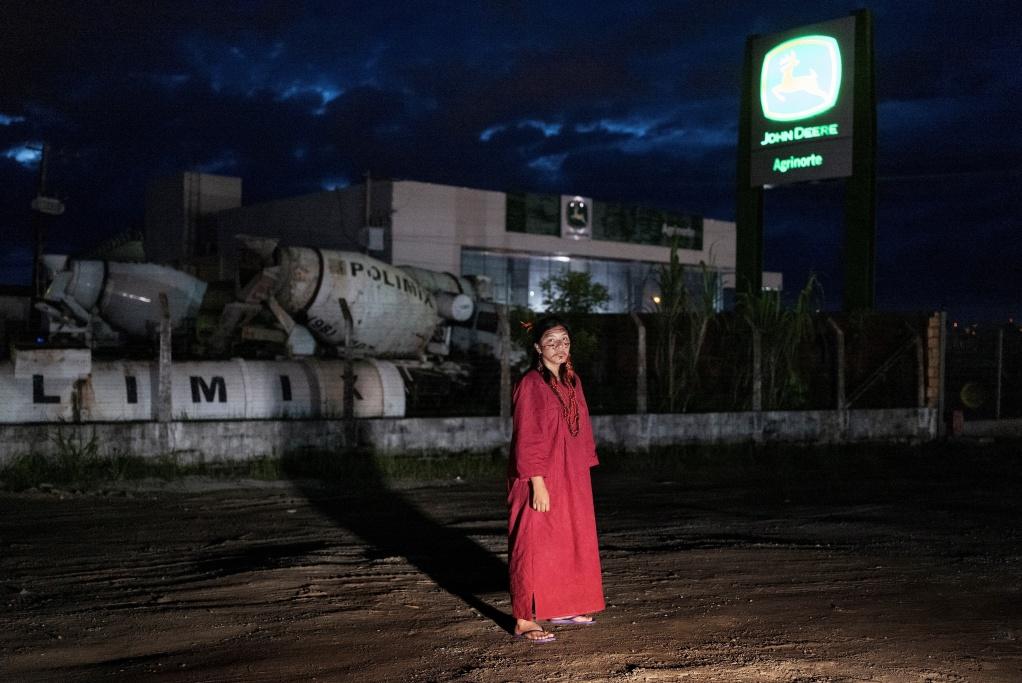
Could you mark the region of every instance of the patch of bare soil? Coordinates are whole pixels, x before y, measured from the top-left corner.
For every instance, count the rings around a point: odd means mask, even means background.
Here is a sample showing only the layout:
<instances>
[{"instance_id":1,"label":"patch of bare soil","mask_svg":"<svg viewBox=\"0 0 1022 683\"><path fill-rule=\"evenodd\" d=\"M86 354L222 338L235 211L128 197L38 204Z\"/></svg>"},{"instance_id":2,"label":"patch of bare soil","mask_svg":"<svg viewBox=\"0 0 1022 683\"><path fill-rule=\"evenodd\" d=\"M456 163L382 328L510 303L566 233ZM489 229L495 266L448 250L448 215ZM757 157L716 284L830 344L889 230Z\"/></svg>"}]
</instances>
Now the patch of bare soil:
<instances>
[{"instance_id":1,"label":"patch of bare soil","mask_svg":"<svg viewBox=\"0 0 1022 683\"><path fill-rule=\"evenodd\" d=\"M44 492L0 495L0 678L12 681L176 680L183 681L560 681L893 682L1022 681L1022 621L1019 466L973 452L932 465L892 461L856 474L856 469L775 472L767 462L760 475L671 481L619 467L594 474L608 607L593 627L556 627L556 643L530 644L509 638L503 481L394 489L378 481L190 491L180 487L99 494Z\"/></svg>"}]
</instances>

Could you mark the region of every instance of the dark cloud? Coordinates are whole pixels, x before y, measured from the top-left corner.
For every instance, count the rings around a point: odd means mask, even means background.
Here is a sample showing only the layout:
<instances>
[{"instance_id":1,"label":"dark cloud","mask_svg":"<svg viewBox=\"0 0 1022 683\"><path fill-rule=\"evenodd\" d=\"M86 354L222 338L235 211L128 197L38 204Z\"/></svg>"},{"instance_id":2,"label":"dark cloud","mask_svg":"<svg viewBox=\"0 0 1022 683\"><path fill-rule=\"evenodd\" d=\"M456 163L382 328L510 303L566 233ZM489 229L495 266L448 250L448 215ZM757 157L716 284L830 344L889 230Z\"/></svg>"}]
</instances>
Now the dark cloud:
<instances>
[{"instance_id":1,"label":"dark cloud","mask_svg":"<svg viewBox=\"0 0 1022 683\"><path fill-rule=\"evenodd\" d=\"M807 6L754 3L550 3L527 0L471 3L227 2L114 2L8 3L0 30L0 184L0 227L3 231L0 280L22 279L37 172L29 146L47 140L55 150L49 176L51 191L66 200L69 211L51 224L51 247L69 251L141 224L144 185L152 177L189 168L241 176L248 202L358 181L362 173L494 189L581 193L603 199L648 202L725 219L734 216L734 167L740 67L746 36L846 15L856 5L826 0ZM902 309L948 307L983 315L1018 307L1018 243L1022 76L1017 41L1021 21L1013 3L992 1L972 5L874 2L879 110L878 299L883 307ZM841 184L771 190L766 196L766 267L783 271L789 288L800 287L812 270L824 281L828 305L840 305Z\"/></svg>"}]
</instances>

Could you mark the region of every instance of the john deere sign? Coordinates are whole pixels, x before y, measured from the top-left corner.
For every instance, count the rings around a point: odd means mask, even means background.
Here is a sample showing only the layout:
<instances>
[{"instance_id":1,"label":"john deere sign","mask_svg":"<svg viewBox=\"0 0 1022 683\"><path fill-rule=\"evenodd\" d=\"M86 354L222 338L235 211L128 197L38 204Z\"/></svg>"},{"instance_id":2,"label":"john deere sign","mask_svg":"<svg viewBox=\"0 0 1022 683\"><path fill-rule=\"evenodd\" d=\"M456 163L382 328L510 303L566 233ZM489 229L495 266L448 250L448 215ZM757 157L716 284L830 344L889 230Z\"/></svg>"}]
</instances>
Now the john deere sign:
<instances>
[{"instance_id":1,"label":"john deere sign","mask_svg":"<svg viewBox=\"0 0 1022 683\"><path fill-rule=\"evenodd\" d=\"M762 288L764 192L775 185L841 178L845 189L843 262L845 310L872 309L875 299L876 207L875 184L876 118L873 47L873 23L869 11L861 8L848 17L804 26L767 36L748 37L743 62L736 182L736 289L758 295Z\"/></svg>"},{"instance_id":2,"label":"john deere sign","mask_svg":"<svg viewBox=\"0 0 1022 683\"><path fill-rule=\"evenodd\" d=\"M772 48L762 60L760 84L760 100L764 117L774 121L798 121L829 111L837 104L842 74L841 52L837 39L827 35L808 35L787 40Z\"/></svg>"},{"instance_id":3,"label":"john deere sign","mask_svg":"<svg viewBox=\"0 0 1022 683\"><path fill-rule=\"evenodd\" d=\"M758 71L753 81L751 127L751 185L757 187L820 179L845 177L851 175L852 91L855 18L847 17L757 39L752 44L753 59Z\"/></svg>"}]
</instances>

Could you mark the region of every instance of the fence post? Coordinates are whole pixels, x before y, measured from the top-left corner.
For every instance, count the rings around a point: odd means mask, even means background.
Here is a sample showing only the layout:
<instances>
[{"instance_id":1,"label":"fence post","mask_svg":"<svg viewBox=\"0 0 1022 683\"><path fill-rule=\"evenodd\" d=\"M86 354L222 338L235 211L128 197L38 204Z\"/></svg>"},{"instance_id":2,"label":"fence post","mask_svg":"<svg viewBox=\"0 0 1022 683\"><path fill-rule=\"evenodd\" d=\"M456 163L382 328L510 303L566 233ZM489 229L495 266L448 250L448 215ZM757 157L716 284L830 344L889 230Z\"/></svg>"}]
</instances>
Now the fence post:
<instances>
[{"instance_id":1,"label":"fence post","mask_svg":"<svg viewBox=\"0 0 1022 683\"><path fill-rule=\"evenodd\" d=\"M159 327L159 345L158 368L157 397L157 421L163 423L169 422L171 418L172 407L171 380L172 347L171 338L171 324L168 297L164 291L158 294L161 313Z\"/></svg>"},{"instance_id":2,"label":"fence post","mask_svg":"<svg viewBox=\"0 0 1022 683\"><path fill-rule=\"evenodd\" d=\"M343 379L344 383L343 404L343 410L345 445L348 449L357 445L357 425L354 414L354 396L355 384L354 363L352 343L353 339L353 318L345 298L340 298L338 302L345 322L344 335L344 364Z\"/></svg>"},{"instance_id":3,"label":"fence post","mask_svg":"<svg viewBox=\"0 0 1022 683\"><path fill-rule=\"evenodd\" d=\"M1002 389L1003 355L1004 330L1002 328L997 331L996 352L996 364L995 403L995 419L1001 419Z\"/></svg>"},{"instance_id":4,"label":"fence post","mask_svg":"<svg viewBox=\"0 0 1022 683\"><path fill-rule=\"evenodd\" d=\"M840 411L847 409L846 401L845 368L845 344L843 331L833 319L828 317L827 320L835 334L836 346L836 409Z\"/></svg>"},{"instance_id":5,"label":"fence post","mask_svg":"<svg viewBox=\"0 0 1022 683\"><path fill-rule=\"evenodd\" d=\"M924 359L924 346L920 336L917 332L914 337L914 342L916 349L917 379L917 406L923 409L926 405L925 385L926 379L926 371Z\"/></svg>"},{"instance_id":6,"label":"fence post","mask_svg":"<svg viewBox=\"0 0 1022 683\"><path fill-rule=\"evenodd\" d=\"M751 399L753 411L761 412L763 408L762 393L762 363L761 334L755 324L750 321L750 325L752 332L752 394Z\"/></svg>"},{"instance_id":7,"label":"fence post","mask_svg":"<svg viewBox=\"0 0 1022 683\"><path fill-rule=\"evenodd\" d=\"M511 416L510 350L510 328L507 309L505 305L497 304L496 309L498 320L498 330L500 349L500 415L503 419Z\"/></svg>"},{"instance_id":8,"label":"fence post","mask_svg":"<svg viewBox=\"0 0 1022 683\"><path fill-rule=\"evenodd\" d=\"M941 351L940 314L934 313L927 318L926 349L926 405L937 410L940 397L941 376L940 378Z\"/></svg>"},{"instance_id":9,"label":"fence post","mask_svg":"<svg viewBox=\"0 0 1022 683\"><path fill-rule=\"evenodd\" d=\"M942 437L946 435L946 425L944 417L946 380L947 332L946 328L947 322L947 312L942 310L939 314L939 375L938 406L937 422L938 428L938 436Z\"/></svg>"},{"instance_id":10,"label":"fence post","mask_svg":"<svg viewBox=\"0 0 1022 683\"><path fill-rule=\"evenodd\" d=\"M647 398L647 352L646 331L645 327L637 313L632 312L631 316L637 328L637 357L636 378L637 382L636 395L636 414L644 414L648 411Z\"/></svg>"}]
</instances>

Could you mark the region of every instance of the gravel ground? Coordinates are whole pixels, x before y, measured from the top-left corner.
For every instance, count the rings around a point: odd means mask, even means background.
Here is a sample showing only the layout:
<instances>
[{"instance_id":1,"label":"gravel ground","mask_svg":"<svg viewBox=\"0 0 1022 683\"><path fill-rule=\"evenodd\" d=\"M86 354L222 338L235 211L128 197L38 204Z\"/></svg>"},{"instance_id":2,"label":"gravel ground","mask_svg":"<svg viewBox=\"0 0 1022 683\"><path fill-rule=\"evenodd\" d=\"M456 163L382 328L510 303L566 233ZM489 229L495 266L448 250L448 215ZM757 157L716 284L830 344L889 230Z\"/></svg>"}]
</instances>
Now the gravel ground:
<instances>
[{"instance_id":1,"label":"gravel ground","mask_svg":"<svg viewBox=\"0 0 1022 683\"><path fill-rule=\"evenodd\" d=\"M608 607L593 627L556 627L557 642L540 645L511 640L508 633L504 483L496 479L388 486L373 478L351 482L224 483L201 480L80 492L53 489L0 494L0 678L13 681L177 680L182 681L738 681L807 683L811 681L1022 681L1022 552L1020 541L1020 459L1012 449L963 447L930 461L918 455L805 467L806 460L765 461L730 477L727 462L690 476L629 467L627 462L593 471Z\"/></svg>"}]
</instances>

